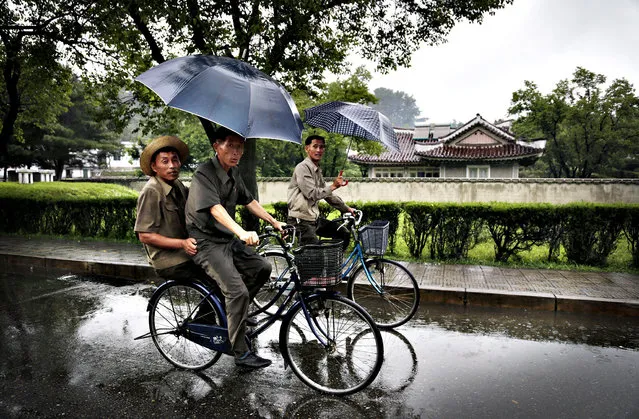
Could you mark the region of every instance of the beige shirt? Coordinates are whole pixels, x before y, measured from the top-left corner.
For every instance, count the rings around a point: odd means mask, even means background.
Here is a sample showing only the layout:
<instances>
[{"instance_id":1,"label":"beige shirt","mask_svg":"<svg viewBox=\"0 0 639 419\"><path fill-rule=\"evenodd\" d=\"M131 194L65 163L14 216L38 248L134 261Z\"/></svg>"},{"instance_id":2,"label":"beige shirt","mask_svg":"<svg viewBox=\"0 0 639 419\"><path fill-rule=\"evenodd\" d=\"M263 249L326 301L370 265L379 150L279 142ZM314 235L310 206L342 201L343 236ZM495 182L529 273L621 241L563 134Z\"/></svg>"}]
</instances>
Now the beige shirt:
<instances>
[{"instance_id":1,"label":"beige shirt","mask_svg":"<svg viewBox=\"0 0 639 419\"><path fill-rule=\"evenodd\" d=\"M188 190L179 180L175 180L172 186L168 184L158 177L151 177L142 189L137 202L137 215L134 229L136 233L156 233L166 237L183 239L188 237L185 225L184 211ZM165 249L145 244L144 245L148 260L154 269L164 269L191 260L183 249Z\"/></svg>"},{"instance_id":2,"label":"beige shirt","mask_svg":"<svg viewBox=\"0 0 639 419\"><path fill-rule=\"evenodd\" d=\"M287 195L288 209L288 216L308 221L314 221L318 219L320 214L319 209L319 202L323 199L335 208L343 212L348 212L348 206L344 203L342 199L332 193L330 186L326 184L323 178L321 169L308 157L297 165L294 172L288 187Z\"/></svg>"}]
</instances>

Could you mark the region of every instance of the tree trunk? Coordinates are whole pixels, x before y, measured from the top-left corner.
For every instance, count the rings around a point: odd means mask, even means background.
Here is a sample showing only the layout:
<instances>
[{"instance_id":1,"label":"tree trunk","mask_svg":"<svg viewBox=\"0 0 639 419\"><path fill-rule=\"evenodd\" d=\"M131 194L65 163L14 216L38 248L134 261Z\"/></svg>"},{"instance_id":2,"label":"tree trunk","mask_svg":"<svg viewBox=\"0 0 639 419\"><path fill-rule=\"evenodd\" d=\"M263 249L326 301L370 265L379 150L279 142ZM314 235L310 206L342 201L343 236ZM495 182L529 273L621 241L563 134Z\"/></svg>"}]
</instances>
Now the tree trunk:
<instances>
[{"instance_id":1,"label":"tree trunk","mask_svg":"<svg viewBox=\"0 0 639 419\"><path fill-rule=\"evenodd\" d=\"M0 155L6 158L8 164L8 145L14 134L15 123L18 117L20 106L20 98L18 92L18 83L21 72L20 64L17 55L21 48L21 38L14 39L13 41L3 38L3 43L5 47L6 58L5 65L3 69L3 75L5 83L8 100L8 109L3 117L2 126L0 133Z\"/></svg>"},{"instance_id":2,"label":"tree trunk","mask_svg":"<svg viewBox=\"0 0 639 419\"><path fill-rule=\"evenodd\" d=\"M256 166L257 168L257 154L256 139L247 139L245 144L244 153L241 160L241 173L244 183L255 199L259 201L259 193L257 185ZM247 219L243 220L245 229L251 231L259 231L260 229L259 219L249 212Z\"/></svg>"}]
</instances>

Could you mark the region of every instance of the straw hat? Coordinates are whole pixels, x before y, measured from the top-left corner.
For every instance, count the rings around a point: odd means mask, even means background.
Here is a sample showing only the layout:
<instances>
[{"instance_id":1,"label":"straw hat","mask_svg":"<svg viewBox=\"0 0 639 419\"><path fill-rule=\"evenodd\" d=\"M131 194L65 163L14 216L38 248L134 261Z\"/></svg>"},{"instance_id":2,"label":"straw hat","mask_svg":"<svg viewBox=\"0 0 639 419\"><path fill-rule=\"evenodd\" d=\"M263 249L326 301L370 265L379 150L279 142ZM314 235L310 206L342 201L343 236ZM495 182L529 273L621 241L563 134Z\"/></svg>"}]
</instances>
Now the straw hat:
<instances>
[{"instance_id":1,"label":"straw hat","mask_svg":"<svg viewBox=\"0 0 639 419\"><path fill-rule=\"evenodd\" d=\"M171 147L176 149L179 155L181 163L183 162L189 157L189 150L187 145L182 141L176 137L172 136L161 136L151 141L144 149L140 157L140 167L143 172L144 173L149 176L154 176L155 174L151 167L151 159L154 153L163 148L167 147Z\"/></svg>"}]
</instances>

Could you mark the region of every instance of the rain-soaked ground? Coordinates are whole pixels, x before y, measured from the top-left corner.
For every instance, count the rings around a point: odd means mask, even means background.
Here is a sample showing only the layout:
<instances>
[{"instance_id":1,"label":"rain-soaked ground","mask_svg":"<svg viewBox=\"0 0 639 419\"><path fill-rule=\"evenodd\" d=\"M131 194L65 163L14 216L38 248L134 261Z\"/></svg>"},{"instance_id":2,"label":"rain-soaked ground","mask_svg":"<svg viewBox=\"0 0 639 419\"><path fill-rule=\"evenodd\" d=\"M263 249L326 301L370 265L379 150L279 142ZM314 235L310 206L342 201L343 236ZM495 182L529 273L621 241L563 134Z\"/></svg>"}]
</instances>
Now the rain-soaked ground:
<instances>
[{"instance_id":1,"label":"rain-soaked ground","mask_svg":"<svg viewBox=\"0 0 639 419\"><path fill-rule=\"evenodd\" d=\"M382 332L385 340L385 361L377 380L366 390L345 398L326 397L305 386L289 370L285 370L275 342L279 322L257 341L258 353L275 361L268 369L246 373L236 368L230 357L223 356L218 363L201 373L176 370L157 352L151 340L133 340L148 331L146 303L153 289L152 285L109 282L72 276L51 279L0 272L0 417L274 417L324 418L491 417L594 417L639 418L639 322L637 318L478 308L424 304L415 319L395 332Z\"/></svg>"}]
</instances>

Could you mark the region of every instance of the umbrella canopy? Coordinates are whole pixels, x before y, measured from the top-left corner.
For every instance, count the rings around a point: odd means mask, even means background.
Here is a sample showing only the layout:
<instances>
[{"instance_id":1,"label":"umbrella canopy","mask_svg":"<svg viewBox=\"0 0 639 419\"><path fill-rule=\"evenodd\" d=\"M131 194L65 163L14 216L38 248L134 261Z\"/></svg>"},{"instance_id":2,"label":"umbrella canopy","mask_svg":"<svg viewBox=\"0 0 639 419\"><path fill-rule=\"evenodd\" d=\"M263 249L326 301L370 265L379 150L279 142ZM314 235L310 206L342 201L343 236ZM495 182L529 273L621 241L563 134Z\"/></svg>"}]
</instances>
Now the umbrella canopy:
<instances>
[{"instance_id":1,"label":"umbrella canopy","mask_svg":"<svg viewBox=\"0 0 639 419\"><path fill-rule=\"evenodd\" d=\"M321 128L328 132L339 133L350 136L359 137L380 142L390 149L399 152L399 146L396 134L389 119L384 115L376 110L366 105L346 102L333 101L310 108L305 109L306 123L311 126Z\"/></svg>"},{"instance_id":2,"label":"umbrella canopy","mask_svg":"<svg viewBox=\"0 0 639 419\"><path fill-rule=\"evenodd\" d=\"M226 127L246 138L270 138L300 143L303 126L300 116L290 95L279 83L245 62L227 57L194 55L172 59L160 64L139 75L135 80L143 84L156 93L168 106L188 112Z\"/></svg>"}]
</instances>

